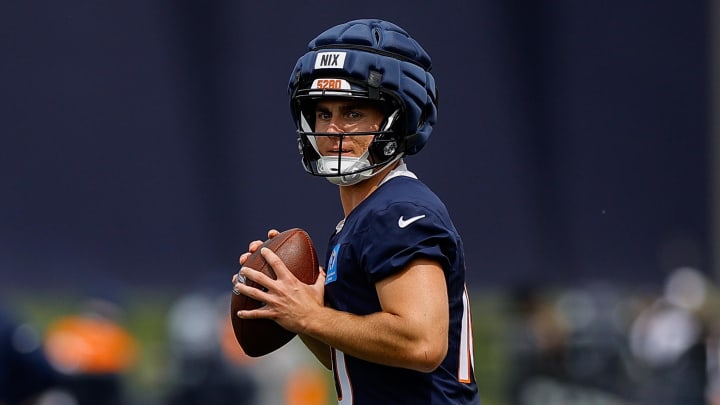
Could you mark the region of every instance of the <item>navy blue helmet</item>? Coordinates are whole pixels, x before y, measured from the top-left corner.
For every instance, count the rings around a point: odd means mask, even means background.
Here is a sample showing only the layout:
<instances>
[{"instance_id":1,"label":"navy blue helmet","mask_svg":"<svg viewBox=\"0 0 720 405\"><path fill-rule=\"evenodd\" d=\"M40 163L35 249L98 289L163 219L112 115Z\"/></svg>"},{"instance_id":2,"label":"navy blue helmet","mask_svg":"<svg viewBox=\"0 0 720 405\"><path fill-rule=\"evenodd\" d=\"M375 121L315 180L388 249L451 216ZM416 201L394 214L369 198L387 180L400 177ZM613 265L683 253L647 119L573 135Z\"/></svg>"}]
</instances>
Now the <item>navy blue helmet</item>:
<instances>
[{"instance_id":1,"label":"navy blue helmet","mask_svg":"<svg viewBox=\"0 0 720 405\"><path fill-rule=\"evenodd\" d=\"M427 52L402 28L392 23L375 19L363 19L340 24L324 32L308 43L308 52L299 58L291 74L289 88L292 115L299 135L298 141L304 167L310 174L327 177L334 183L342 185L354 184L373 175L378 167L385 167L403 156L418 153L427 142L437 118L437 89L431 72L431 59ZM358 158L320 156L315 140L316 136L339 136L334 134L314 132L314 107L317 100L324 97L349 98L378 103L386 113L385 121L379 131L364 133L352 133L352 135L375 135L367 153Z\"/></svg>"}]
</instances>

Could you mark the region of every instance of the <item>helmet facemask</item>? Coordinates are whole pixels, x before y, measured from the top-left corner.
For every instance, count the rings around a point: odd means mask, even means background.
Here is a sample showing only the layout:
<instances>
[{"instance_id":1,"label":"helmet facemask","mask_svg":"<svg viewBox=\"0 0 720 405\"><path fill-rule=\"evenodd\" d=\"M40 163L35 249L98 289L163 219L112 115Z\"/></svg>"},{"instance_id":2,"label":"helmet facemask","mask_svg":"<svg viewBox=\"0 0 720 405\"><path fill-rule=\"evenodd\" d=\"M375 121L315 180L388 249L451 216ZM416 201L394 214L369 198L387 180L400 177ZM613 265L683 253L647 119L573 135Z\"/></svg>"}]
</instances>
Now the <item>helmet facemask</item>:
<instances>
[{"instance_id":1,"label":"helmet facemask","mask_svg":"<svg viewBox=\"0 0 720 405\"><path fill-rule=\"evenodd\" d=\"M306 171L314 175L327 178L333 184L344 186L353 185L372 177L401 158L403 154L397 130L398 121L401 111L394 103L377 101L386 117L378 131L350 132L315 132L315 106L318 99L317 94L304 98L298 98L297 102L300 103L297 126L298 130L298 145L302 158L303 165ZM346 137L363 136L374 136L366 151L359 156L343 156L343 142ZM318 144L318 137L331 137L339 139L338 154L322 156ZM338 94L324 92L322 96L338 98ZM358 97L350 96L342 98L362 98L367 102L367 97Z\"/></svg>"}]
</instances>

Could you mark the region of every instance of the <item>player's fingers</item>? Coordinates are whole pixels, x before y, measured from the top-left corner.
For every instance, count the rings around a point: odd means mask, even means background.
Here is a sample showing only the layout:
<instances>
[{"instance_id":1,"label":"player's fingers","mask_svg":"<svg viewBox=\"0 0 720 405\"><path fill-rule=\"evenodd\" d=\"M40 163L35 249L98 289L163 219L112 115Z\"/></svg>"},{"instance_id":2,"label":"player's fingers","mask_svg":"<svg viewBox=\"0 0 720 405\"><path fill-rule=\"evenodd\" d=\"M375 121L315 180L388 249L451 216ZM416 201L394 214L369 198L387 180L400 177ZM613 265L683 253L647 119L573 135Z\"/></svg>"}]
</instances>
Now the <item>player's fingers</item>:
<instances>
[{"instance_id":1,"label":"player's fingers","mask_svg":"<svg viewBox=\"0 0 720 405\"><path fill-rule=\"evenodd\" d=\"M241 310L237 311L236 316L243 319L272 319L272 311L265 309L268 307L262 307L257 309L251 310Z\"/></svg>"},{"instance_id":2,"label":"player's fingers","mask_svg":"<svg viewBox=\"0 0 720 405\"><path fill-rule=\"evenodd\" d=\"M244 267L240 269L239 276L240 280L243 284L247 282L244 279L252 281L259 284L267 289L271 289L273 285L274 280L268 276L261 272L248 267Z\"/></svg>"},{"instance_id":3,"label":"player's fingers","mask_svg":"<svg viewBox=\"0 0 720 405\"><path fill-rule=\"evenodd\" d=\"M326 277L326 273L323 267L321 265L319 268L319 273L316 281L314 284L314 288L318 289L324 289L324 285Z\"/></svg>"},{"instance_id":4,"label":"player's fingers","mask_svg":"<svg viewBox=\"0 0 720 405\"><path fill-rule=\"evenodd\" d=\"M287 268L285 264L273 251L268 248L262 248L261 254L265 259L268 264L272 267L278 279L287 277L289 275L295 277Z\"/></svg>"},{"instance_id":5,"label":"player's fingers","mask_svg":"<svg viewBox=\"0 0 720 405\"><path fill-rule=\"evenodd\" d=\"M242 266L249 256L253 253L260 247L261 247L264 242L260 240L255 240L250 242L248 248L248 252L242 254L239 258L239 262ZM267 234L269 239L276 237L280 233L277 229L271 228Z\"/></svg>"},{"instance_id":6,"label":"player's fingers","mask_svg":"<svg viewBox=\"0 0 720 405\"><path fill-rule=\"evenodd\" d=\"M247 259L251 254L250 252L246 252L241 255L240 256L238 261L240 265L244 265L244 264Z\"/></svg>"},{"instance_id":7,"label":"player's fingers","mask_svg":"<svg viewBox=\"0 0 720 405\"><path fill-rule=\"evenodd\" d=\"M238 261L240 265L243 265L249 256L257 250L263 243L263 242L259 240L255 240L255 241L250 242L248 248L248 252L243 253L239 258Z\"/></svg>"},{"instance_id":8,"label":"player's fingers","mask_svg":"<svg viewBox=\"0 0 720 405\"><path fill-rule=\"evenodd\" d=\"M324 268L325 267L320 266L318 267L319 273L318 278L319 280L322 276L322 281L324 282L326 276L326 272Z\"/></svg>"},{"instance_id":9,"label":"player's fingers","mask_svg":"<svg viewBox=\"0 0 720 405\"><path fill-rule=\"evenodd\" d=\"M256 251L263 243L263 241L257 240L250 242L248 249L248 251L252 253Z\"/></svg>"},{"instance_id":10,"label":"player's fingers","mask_svg":"<svg viewBox=\"0 0 720 405\"><path fill-rule=\"evenodd\" d=\"M240 291L240 285L244 286L245 284L245 279L243 276L239 276L239 274L235 274L237 275L233 276L232 285L233 285L232 290L235 295L243 295Z\"/></svg>"},{"instance_id":11,"label":"player's fingers","mask_svg":"<svg viewBox=\"0 0 720 405\"><path fill-rule=\"evenodd\" d=\"M265 303L269 297L268 293L260 289L254 287L248 286L243 283L235 283L233 289L233 293L237 295L243 295L260 302Z\"/></svg>"}]
</instances>

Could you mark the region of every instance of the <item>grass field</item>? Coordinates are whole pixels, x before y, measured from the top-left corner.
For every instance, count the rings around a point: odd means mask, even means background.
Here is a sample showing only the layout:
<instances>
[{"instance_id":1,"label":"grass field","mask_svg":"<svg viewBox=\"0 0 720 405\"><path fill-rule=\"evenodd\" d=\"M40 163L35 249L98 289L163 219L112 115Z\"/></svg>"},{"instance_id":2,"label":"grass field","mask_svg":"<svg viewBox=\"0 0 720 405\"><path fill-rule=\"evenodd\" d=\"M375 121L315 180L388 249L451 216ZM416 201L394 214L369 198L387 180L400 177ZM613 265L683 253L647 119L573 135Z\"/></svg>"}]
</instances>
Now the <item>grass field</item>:
<instances>
[{"instance_id":1,"label":"grass field","mask_svg":"<svg viewBox=\"0 0 720 405\"><path fill-rule=\"evenodd\" d=\"M159 405L168 388L173 385L172 374L168 368L173 362L172 354L169 348L168 312L178 296L163 293L136 291L125 300L124 313L121 322L138 342L138 355L134 364L125 374L125 384L128 396L134 404ZM503 405L507 403L504 397L506 377L508 371L507 350L507 317L504 312L504 299L501 293L486 292L473 294L473 316L475 351L475 372L480 388L484 405ZM6 297L23 316L42 333L56 320L63 316L76 313L81 310L84 297L72 294L56 295L44 295L33 292L16 292ZM330 373L326 371L330 399L335 395L330 383ZM314 360L310 360L309 366L316 367Z\"/></svg>"}]
</instances>

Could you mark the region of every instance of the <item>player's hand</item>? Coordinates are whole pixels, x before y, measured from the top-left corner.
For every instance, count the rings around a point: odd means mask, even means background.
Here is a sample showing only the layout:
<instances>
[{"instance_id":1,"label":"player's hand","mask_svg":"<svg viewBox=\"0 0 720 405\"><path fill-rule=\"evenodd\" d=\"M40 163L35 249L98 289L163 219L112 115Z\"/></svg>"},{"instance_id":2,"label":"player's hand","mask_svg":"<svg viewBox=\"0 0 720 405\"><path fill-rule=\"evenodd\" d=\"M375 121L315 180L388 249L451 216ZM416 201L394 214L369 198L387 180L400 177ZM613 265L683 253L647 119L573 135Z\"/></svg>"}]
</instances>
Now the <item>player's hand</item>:
<instances>
[{"instance_id":1,"label":"player's hand","mask_svg":"<svg viewBox=\"0 0 720 405\"><path fill-rule=\"evenodd\" d=\"M250 242L248 247L248 251L239 256L239 261L241 268L249 256L257 250L265 241L259 240L255 240ZM268 230L267 237L269 239L276 237L280 232L276 229L272 228ZM232 278L232 284L235 285L237 278L237 273Z\"/></svg>"},{"instance_id":2,"label":"player's hand","mask_svg":"<svg viewBox=\"0 0 720 405\"><path fill-rule=\"evenodd\" d=\"M265 241L259 240L255 240L250 243L248 247L248 251L242 254L239 258L239 264L242 266L249 256L257 250ZM277 236L280 232L276 229L273 228L268 231L267 235L267 239L271 239Z\"/></svg>"},{"instance_id":3,"label":"player's hand","mask_svg":"<svg viewBox=\"0 0 720 405\"><path fill-rule=\"evenodd\" d=\"M286 329L298 333L303 333L309 322L317 318L318 310L324 307L324 289L325 273L322 267L315 283L311 285L306 284L296 278L281 259L270 249L265 248L260 252L278 277L274 280L261 272L244 266L240 272L243 277L261 285L265 289L259 289L241 284L237 284L238 292L266 304L262 307L254 310L240 311L237 315L245 319L258 319L263 318L272 319Z\"/></svg>"}]
</instances>

